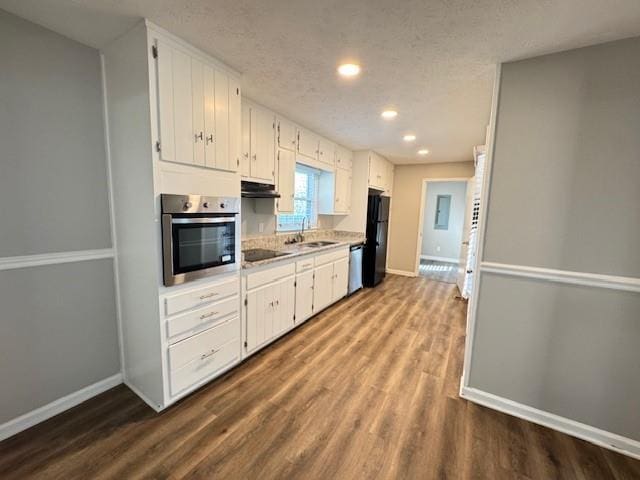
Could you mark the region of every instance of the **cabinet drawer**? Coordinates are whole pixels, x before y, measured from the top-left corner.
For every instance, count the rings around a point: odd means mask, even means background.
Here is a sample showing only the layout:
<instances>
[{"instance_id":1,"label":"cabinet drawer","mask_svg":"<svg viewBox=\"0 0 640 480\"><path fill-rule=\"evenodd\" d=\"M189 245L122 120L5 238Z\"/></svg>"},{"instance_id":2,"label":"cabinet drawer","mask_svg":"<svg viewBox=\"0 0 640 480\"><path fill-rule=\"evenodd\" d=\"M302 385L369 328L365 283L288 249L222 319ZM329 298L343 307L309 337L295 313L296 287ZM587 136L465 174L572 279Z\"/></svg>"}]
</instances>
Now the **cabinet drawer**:
<instances>
[{"instance_id":1,"label":"cabinet drawer","mask_svg":"<svg viewBox=\"0 0 640 480\"><path fill-rule=\"evenodd\" d=\"M240 354L239 339L235 338L217 347L212 347L207 351L194 358L180 368L170 373L170 381L171 395L175 396L179 393L218 371L240 360Z\"/></svg>"},{"instance_id":2,"label":"cabinet drawer","mask_svg":"<svg viewBox=\"0 0 640 480\"><path fill-rule=\"evenodd\" d=\"M206 306L167 319L167 335L169 338L188 333L192 334L209 327L214 323L233 314L238 314L239 308L239 297L236 295L222 301L206 305Z\"/></svg>"},{"instance_id":3,"label":"cabinet drawer","mask_svg":"<svg viewBox=\"0 0 640 480\"><path fill-rule=\"evenodd\" d=\"M328 263L347 257L348 257L349 251L347 247L345 247L334 251L316 256L315 259L315 266L319 266Z\"/></svg>"},{"instance_id":4,"label":"cabinet drawer","mask_svg":"<svg viewBox=\"0 0 640 480\"><path fill-rule=\"evenodd\" d=\"M315 266L315 259L314 257L310 257L303 260L300 260L296 262L296 272L298 273L311 269Z\"/></svg>"},{"instance_id":5,"label":"cabinet drawer","mask_svg":"<svg viewBox=\"0 0 640 480\"><path fill-rule=\"evenodd\" d=\"M285 265L275 266L271 268L247 275L247 289L250 290L294 274L296 270L296 263L290 263Z\"/></svg>"},{"instance_id":6,"label":"cabinet drawer","mask_svg":"<svg viewBox=\"0 0 640 480\"><path fill-rule=\"evenodd\" d=\"M209 358L218 356L216 352L224 345L234 340L238 340L240 333L240 329L239 316L234 318L175 344L168 347L169 363L169 370L173 372L177 371L194 362L206 363Z\"/></svg>"},{"instance_id":7,"label":"cabinet drawer","mask_svg":"<svg viewBox=\"0 0 640 480\"><path fill-rule=\"evenodd\" d=\"M237 277L233 277L225 281L205 286L192 290L174 295L165 298L165 316L169 316L182 311L200 306L210 302L219 300L232 295L237 295L239 292L239 282Z\"/></svg>"}]
</instances>

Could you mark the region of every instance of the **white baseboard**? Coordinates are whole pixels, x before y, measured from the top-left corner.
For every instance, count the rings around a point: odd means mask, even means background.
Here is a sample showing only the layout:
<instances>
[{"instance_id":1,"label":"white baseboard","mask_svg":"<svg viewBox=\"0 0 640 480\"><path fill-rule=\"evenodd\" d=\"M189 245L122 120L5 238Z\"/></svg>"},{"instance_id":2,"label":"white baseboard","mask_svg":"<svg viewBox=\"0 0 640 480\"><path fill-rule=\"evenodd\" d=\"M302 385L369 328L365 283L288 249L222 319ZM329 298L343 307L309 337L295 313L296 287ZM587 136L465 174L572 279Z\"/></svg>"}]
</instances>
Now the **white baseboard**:
<instances>
[{"instance_id":1,"label":"white baseboard","mask_svg":"<svg viewBox=\"0 0 640 480\"><path fill-rule=\"evenodd\" d=\"M640 459L640 442L563 417L473 388L462 386L460 393L461 397L478 404L561 432L631 457Z\"/></svg>"},{"instance_id":2,"label":"white baseboard","mask_svg":"<svg viewBox=\"0 0 640 480\"><path fill-rule=\"evenodd\" d=\"M428 260L444 262L451 263L459 264L459 258L444 257L427 255L420 255L421 260Z\"/></svg>"},{"instance_id":3,"label":"white baseboard","mask_svg":"<svg viewBox=\"0 0 640 480\"><path fill-rule=\"evenodd\" d=\"M0 441L12 436L65 411L97 395L122 383L122 375L119 373L90 385L16 418L0 425Z\"/></svg>"},{"instance_id":4,"label":"white baseboard","mask_svg":"<svg viewBox=\"0 0 640 480\"><path fill-rule=\"evenodd\" d=\"M388 273L393 274L410 277L416 277L417 275L413 272L401 270L399 270L387 268L386 271Z\"/></svg>"}]
</instances>

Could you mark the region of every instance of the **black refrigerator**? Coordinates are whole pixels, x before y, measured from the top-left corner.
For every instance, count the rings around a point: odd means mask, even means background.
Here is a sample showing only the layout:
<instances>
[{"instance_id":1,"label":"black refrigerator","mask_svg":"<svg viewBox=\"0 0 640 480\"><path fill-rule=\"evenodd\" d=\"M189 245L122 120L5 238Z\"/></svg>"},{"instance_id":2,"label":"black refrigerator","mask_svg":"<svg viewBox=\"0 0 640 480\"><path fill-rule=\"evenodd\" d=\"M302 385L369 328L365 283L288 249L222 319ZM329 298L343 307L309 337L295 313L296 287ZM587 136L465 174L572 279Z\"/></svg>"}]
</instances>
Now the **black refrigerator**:
<instances>
[{"instance_id":1,"label":"black refrigerator","mask_svg":"<svg viewBox=\"0 0 640 480\"><path fill-rule=\"evenodd\" d=\"M368 199L367 218L366 243L363 258L363 284L367 287L372 287L377 285L384 279L386 270L386 260L389 208L390 201L389 197L382 196L378 194L369 194Z\"/></svg>"}]
</instances>

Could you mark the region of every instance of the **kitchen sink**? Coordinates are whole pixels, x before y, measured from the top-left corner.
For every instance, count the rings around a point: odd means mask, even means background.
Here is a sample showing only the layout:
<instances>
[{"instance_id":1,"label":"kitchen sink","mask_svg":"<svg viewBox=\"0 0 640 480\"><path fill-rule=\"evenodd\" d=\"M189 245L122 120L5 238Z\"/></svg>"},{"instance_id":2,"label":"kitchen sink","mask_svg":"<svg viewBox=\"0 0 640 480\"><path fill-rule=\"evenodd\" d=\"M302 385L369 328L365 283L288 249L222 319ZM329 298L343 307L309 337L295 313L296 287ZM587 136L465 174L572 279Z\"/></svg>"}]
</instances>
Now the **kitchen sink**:
<instances>
[{"instance_id":1,"label":"kitchen sink","mask_svg":"<svg viewBox=\"0 0 640 480\"><path fill-rule=\"evenodd\" d=\"M307 247L320 247L337 244L339 242L327 241L313 241L311 242L303 243L302 246Z\"/></svg>"}]
</instances>

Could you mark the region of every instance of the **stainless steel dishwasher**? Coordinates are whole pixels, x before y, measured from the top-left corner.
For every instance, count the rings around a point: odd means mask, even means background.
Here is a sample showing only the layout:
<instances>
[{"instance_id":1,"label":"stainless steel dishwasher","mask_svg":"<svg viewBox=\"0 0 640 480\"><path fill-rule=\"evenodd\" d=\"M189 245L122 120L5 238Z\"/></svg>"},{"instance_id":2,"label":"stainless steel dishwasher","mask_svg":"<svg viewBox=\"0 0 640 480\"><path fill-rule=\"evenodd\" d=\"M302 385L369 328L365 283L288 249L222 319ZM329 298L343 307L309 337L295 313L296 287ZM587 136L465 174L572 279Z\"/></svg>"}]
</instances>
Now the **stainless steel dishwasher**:
<instances>
[{"instance_id":1,"label":"stainless steel dishwasher","mask_svg":"<svg viewBox=\"0 0 640 480\"><path fill-rule=\"evenodd\" d=\"M358 244L350 247L349 276L348 295L350 295L363 287L362 270L363 248L363 244Z\"/></svg>"}]
</instances>

